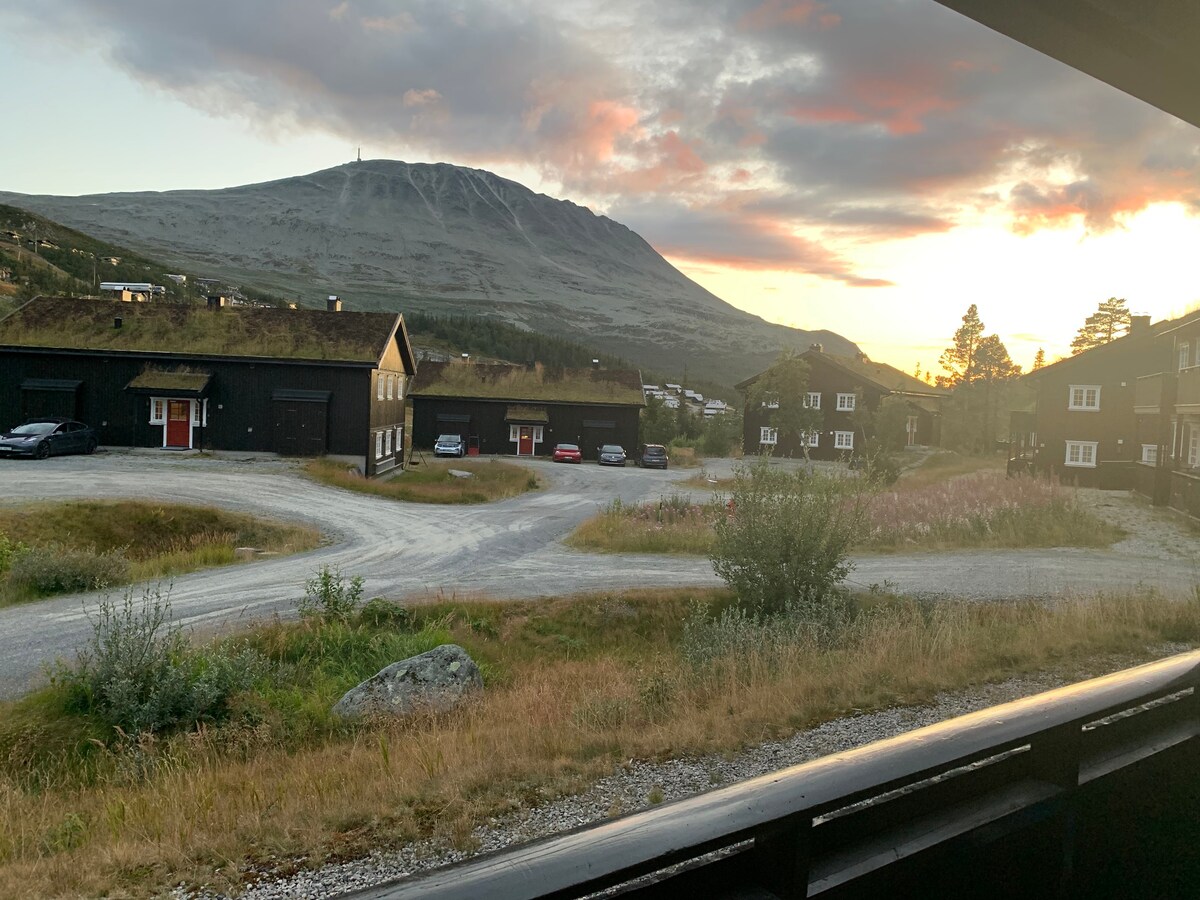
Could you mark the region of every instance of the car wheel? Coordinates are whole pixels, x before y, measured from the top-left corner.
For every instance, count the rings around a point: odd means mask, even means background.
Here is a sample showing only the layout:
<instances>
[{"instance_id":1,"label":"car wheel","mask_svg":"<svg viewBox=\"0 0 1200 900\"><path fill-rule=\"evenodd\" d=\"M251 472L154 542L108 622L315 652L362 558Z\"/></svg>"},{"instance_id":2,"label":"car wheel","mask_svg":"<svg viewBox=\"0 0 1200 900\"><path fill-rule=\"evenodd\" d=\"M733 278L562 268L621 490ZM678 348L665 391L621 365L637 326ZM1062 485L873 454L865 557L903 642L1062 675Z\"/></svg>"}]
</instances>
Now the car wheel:
<instances>
[{"instance_id":1,"label":"car wheel","mask_svg":"<svg viewBox=\"0 0 1200 900\"><path fill-rule=\"evenodd\" d=\"M93 454L97 448L97 442L95 439L91 439L86 446L85 453L89 455Z\"/></svg>"},{"instance_id":2,"label":"car wheel","mask_svg":"<svg viewBox=\"0 0 1200 900\"><path fill-rule=\"evenodd\" d=\"M35 455L37 459L47 459L50 455L50 447L48 441L43 441L36 446Z\"/></svg>"}]
</instances>

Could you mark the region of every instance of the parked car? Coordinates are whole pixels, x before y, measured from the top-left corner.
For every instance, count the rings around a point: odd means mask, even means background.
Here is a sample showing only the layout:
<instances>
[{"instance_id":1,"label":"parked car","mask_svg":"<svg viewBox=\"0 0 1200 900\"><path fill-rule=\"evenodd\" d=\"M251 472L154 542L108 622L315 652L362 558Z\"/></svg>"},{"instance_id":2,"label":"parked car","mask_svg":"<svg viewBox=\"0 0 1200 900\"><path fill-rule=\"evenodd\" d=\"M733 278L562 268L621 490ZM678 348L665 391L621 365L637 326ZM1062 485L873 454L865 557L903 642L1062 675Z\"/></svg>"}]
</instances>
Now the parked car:
<instances>
[{"instance_id":1,"label":"parked car","mask_svg":"<svg viewBox=\"0 0 1200 900\"><path fill-rule=\"evenodd\" d=\"M603 445L598 448L598 461L600 465L605 465L626 466L627 460L626 454L624 450L620 445Z\"/></svg>"},{"instance_id":2,"label":"parked car","mask_svg":"<svg viewBox=\"0 0 1200 900\"><path fill-rule=\"evenodd\" d=\"M657 444L646 444L641 446L639 454L635 461L637 465L647 468L655 468L668 469L669 459L665 446Z\"/></svg>"},{"instance_id":3,"label":"parked car","mask_svg":"<svg viewBox=\"0 0 1200 900\"><path fill-rule=\"evenodd\" d=\"M463 457L466 453L466 445L462 436L457 434L442 434L436 440L434 446L434 453L435 457L447 456L458 457Z\"/></svg>"},{"instance_id":4,"label":"parked car","mask_svg":"<svg viewBox=\"0 0 1200 900\"><path fill-rule=\"evenodd\" d=\"M97 447L98 441L95 431L84 423L61 418L31 420L0 435L0 457L26 456L44 459L50 456L72 453L93 453Z\"/></svg>"},{"instance_id":5,"label":"parked car","mask_svg":"<svg viewBox=\"0 0 1200 900\"><path fill-rule=\"evenodd\" d=\"M553 452L552 458L554 462L566 462L581 463L582 459L582 454L578 445L567 443L560 443L555 445Z\"/></svg>"}]
</instances>

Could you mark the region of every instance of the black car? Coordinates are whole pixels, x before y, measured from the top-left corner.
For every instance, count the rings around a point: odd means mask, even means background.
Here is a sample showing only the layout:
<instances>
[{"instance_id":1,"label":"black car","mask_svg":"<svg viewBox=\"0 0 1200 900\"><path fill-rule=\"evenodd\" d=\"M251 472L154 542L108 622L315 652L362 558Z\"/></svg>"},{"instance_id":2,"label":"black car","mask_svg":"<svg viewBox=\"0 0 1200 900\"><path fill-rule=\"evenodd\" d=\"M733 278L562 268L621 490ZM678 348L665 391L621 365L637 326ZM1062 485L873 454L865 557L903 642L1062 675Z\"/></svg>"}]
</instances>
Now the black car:
<instances>
[{"instance_id":1,"label":"black car","mask_svg":"<svg viewBox=\"0 0 1200 900\"><path fill-rule=\"evenodd\" d=\"M624 467L626 464L626 454L624 450L621 446L608 444L598 448L598 461L600 465L611 465Z\"/></svg>"},{"instance_id":2,"label":"black car","mask_svg":"<svg viewBox=\"0 0 1200 900\"><path fill-rule=\"evenodd\" d=\"M34 420L18 426L0 435L0 457L27 456L42 459L55 455L74 453L92 454L98 446L96 432L86 424L71 420L56 418Z\"/></svg>"},{"instance_id":3,"label":"black car","mask_svg":"<svg viewBox=\"0 0 1200 900\"><path fill-rule=\"evenodd\" d=\"M640 467L668 469L669 460L665 446L658 444L646 444L641 447L636 462Z\"/></svg>"}]
</instances>

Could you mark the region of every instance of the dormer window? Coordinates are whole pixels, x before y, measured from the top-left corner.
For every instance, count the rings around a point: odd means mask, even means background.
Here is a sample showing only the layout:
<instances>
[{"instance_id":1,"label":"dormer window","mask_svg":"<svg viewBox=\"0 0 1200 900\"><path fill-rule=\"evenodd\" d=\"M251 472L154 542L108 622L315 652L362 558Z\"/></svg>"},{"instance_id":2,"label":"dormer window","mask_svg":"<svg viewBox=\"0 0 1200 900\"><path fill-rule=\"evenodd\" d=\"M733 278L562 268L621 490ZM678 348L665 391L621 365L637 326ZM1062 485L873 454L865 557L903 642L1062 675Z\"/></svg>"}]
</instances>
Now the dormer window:
<instances>
[{"instance_id":1,"label":"dormer window","mask_svg":"<svg viewBox=\"0 0 1200 900\"><path fill-rule=\"evenodd\" d=\"M1101 385L1070 385L1068 409L1079 411L1098 411L1100 407L1100 399Z\"/></svg>"}]
</instances>

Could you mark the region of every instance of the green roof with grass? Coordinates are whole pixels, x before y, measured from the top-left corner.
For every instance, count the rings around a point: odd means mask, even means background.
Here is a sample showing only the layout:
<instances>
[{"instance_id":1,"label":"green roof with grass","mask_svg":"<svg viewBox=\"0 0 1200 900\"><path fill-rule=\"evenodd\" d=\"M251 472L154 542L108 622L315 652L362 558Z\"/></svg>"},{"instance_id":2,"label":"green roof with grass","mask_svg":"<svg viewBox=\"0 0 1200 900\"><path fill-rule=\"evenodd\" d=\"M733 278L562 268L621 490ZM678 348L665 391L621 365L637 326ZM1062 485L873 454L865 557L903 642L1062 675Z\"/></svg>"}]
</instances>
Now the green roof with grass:
<instances>
[{"instance_id":1,"label":"green roof with grass","mask_svg":"<svg viewBox=\"0 0 1200 900\"><path fill-rule=\"evenodd\" d=\"M37 297L0 320L0 346L120 352L150 352L177 355L270 358L374 363L380 359L397 328L399 314L253 307L211 309L201 305L164 302L131 303L102 299ZM122 323L116 328L114 320L119 317Z\"/></svg>"},{"instance_id":2,"label":"green roof with grass","mask_svg":"<svg viewBox=\"0 0 1200 900\"><path fill-rule=\"evenodd\" d=\"M564 402L644 406L641 375L638 370L580 369L545 367L539 364L531 367L512 365L488 365L458 362L425 362L420 365L411 393L415 397L450 397L468 399L492 399L510 401Z\"/></svg>"}]
</instances>

